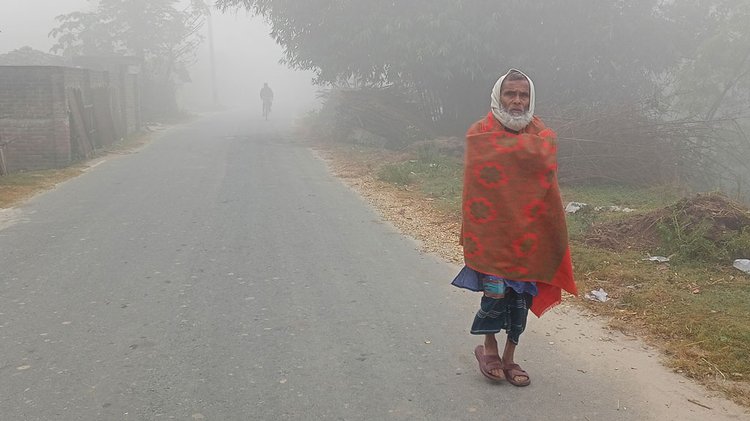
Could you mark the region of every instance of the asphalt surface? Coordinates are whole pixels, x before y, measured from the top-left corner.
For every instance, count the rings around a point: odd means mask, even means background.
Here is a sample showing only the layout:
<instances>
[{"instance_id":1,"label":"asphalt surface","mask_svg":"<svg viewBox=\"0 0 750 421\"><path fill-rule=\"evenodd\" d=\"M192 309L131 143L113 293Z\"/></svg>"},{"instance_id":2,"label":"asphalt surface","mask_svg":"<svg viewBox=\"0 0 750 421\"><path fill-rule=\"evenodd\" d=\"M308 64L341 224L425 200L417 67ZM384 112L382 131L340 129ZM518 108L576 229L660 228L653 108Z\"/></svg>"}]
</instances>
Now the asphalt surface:
<instances>
[{"instance_id":1,"label":"asphalt surface","mask_svg":"<svg viewBox=\"0 0 750 421\"><path fill-rule=\"evenodd\" d=\"M228 112L156 133L152 142L137 152L107 157L82 175L3 213L0 222L0 420L481 420L638 420L659 419L639 386L606 376L582 376L588 349L553 348L554 332L532 329L523 336L517 359L532 375L532 385L526 388L491 384L477 372L472 348L480 341L467 334L478 298L448 285L458 268L420 252L417 244L399 234L347 187L333 177L302 139L295 139L277 128L279 124ZM712 419L697 411L695 419Z\"/></svg>"}]
</instances>

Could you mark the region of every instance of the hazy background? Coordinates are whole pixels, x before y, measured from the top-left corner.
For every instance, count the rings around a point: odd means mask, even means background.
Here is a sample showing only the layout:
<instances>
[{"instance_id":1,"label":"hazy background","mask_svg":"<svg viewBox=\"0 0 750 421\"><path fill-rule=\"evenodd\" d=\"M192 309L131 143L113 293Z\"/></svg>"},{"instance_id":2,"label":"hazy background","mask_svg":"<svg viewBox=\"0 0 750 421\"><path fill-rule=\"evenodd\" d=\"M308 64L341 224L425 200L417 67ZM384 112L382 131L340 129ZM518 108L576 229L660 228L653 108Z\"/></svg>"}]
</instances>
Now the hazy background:
<instances>
[{"instance_id":1,"label":"hazy background","mask_svg":"<svg viewBox=\"0 0 750 421\"><path fill-rule=\"evenodd\" d=\"M314 107L316 88L311 84L312 73L291 70L278 63L283 54L281 48L269 36L270 28L261 18L252 16L244 11L223 14L213 10L213 27L218 99L222 107L237 107L261 110L259 91L264 82L268 82L275 94L274 109L276 117L283 112L296 116ZM0 0L0 55L25 46L48 53L55 40L47 36L49 31L58 24L55 20L56 16L76 11L90 11L96 4L96 0ZM205 39L190 70L191 81L180 88L179 99L182 106L188 110L201 111L214 108L210 75L208 39L208 24L202 28Z\"/></svg>"}]
</instances>

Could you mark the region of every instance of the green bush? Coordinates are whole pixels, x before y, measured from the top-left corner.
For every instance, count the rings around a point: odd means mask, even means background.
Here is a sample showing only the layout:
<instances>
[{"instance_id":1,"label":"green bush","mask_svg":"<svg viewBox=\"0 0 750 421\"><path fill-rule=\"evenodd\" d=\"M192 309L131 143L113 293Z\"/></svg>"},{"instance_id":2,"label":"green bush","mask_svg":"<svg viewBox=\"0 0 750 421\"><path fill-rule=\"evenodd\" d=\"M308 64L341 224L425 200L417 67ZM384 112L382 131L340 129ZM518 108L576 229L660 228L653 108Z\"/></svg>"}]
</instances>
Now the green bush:
<instances>
[{"instance_id":1,"label":"green bush","mask_svg":"<svg viewBox=\"0 0 750 421\"><path fill-rule=\"evenodd\" d=\"M673 217L657 225L657 229L660 235L663 247L661 252L666 255L675 255L674 260L681 262L724 262L738 258L747 258L750 254L750 230L746 227L739 231L730 230L717 239L712 238L711 231L712 227L710 222L704 221L696 226L690 226L682 225L677 217Z\"/></svg>"},{"instance_id":2,"label":"green bush","mask_svg":"<svg viewBox=\"0 0 750 421\"><path fill-rule=\"evenodd\" d=\"M708 230L708 226L703 223L692 229L687 229L687 225L684 225L677 213L673 213L669 218L664 218L657 226L657 231L660 236L662 244L661 254L670 255L675 260L685 262L697 260L704 261L715 260L718 251L714 245L704 237Z\"/></svg>"},{"instance_id":3,"label":"green bush","mask_svg":"<svg viewBox=\"0 0 750 421\"><path fill-rule=\"evenodd\" d=\"M739 232L735 232L731 234L726 242L726 249L731 259L746 258L750 258L750 227L745 227Z\"/></svg>"}]
</instances>

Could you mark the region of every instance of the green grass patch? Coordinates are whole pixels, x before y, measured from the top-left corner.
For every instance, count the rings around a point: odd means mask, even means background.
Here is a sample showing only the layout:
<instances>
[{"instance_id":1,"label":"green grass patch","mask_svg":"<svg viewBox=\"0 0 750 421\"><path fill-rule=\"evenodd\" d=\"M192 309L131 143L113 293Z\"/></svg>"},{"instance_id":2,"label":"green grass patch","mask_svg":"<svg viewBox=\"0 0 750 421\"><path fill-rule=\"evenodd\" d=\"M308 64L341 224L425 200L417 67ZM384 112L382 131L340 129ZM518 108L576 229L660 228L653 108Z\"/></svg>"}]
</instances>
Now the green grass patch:
<instances>
[{"instance_id":1,"label":"green grass patch","mask_svg":"<svg viewBox=\"0 0 750 421\"><path fill-rule=\"evenodd\" d=\"M408 185L417 186L420 191L427 196L436 199L436 203L442 210L452 213L460 212L462 188L463 167L462 161L454 158L446 157L433 153L429 147L422 147L417 149L415 158L400 162L384 164L377 170L377 179L402 186Z\"/></svg>"},{"instance_id":2,"label":"green grass patch","mask_svg":"<svg viewBox=\"0 0 750 421\"><path fill-rule=\"evenodd\" d=\"M408 162L403 163L387 164L378 169L377 174L378 179L390 183L402 186L413 184L417 179L417 175L413 170L413 166Z\"/></svg>"}]
</instances>

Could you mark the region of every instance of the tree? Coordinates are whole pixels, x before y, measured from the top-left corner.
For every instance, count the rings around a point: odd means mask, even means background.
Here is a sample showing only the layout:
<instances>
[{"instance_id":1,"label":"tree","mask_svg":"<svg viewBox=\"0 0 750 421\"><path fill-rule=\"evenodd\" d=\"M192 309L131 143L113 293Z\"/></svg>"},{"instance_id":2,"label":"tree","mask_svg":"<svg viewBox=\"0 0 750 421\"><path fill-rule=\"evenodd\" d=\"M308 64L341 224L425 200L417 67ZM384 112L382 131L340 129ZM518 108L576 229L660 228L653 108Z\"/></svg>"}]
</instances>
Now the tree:
<instances>
[{"instance_id":1,"label":"tree","mask_svg":"<svg viewBox=\"0 0 750 421\"><path fill-rule=\"evenodd\" d=\"M52 52L62 52L64 56L83 55L131 55L140 59L143 64L145 105L153 114L176 112L175 84L187 78L187 67L194 59L194 54L202 39L199 30L203 24L206 8L201 2L194 0L189 7L178 9L176 0L101 0L94 12L74 12L56 17L60 25L49 33L58 41L52 48Z\"/></svg>"},{"instance_id":2,"label":"tree","mask_svg":"<svg viewBox=\"0 0 750 421\"><path fill-rule=\"evenodd\" d=\"M738 198L750 198L750 98L750 12L750 3L746 0L692 0L672 3L670 11L675 20L683 22L682 39L695 46L692 54L688 55L676 66L673 94L670 99L676 118L690 122L697 127L678 140L689 145L688 154L684 160L685 174L705 188L721 189Z\"/></svg>"},{"instance_id":3,"label":"tree","mask_svg":"<svg viewBox=\"0 0 750 421\"><path fill-rule=\"evenodd\" d=\"M271 34L284 49L284 60L294 68L313 70L321 84L354 84L362 86L395 85L414 90L425 102L425 107L435 120L445 122L445 130L462 131L468 122L487 110L487 104L476 100L486 98L496 78L510 67L519 67L529 72L543 88L545 100L540 109L550 112L573 102L594 107L606 102L631 101L653 92L653 76L664 70L671 62L670 24L657 13L658 0L636 0L629 2L603 2L595 0L572 0L564 2L527 2L515 0L413 0L386 2L358 0L217 0L222 9L242 7L264 16L272 26Z\"/></svg>"},{"instance_id":4,"label":"tree","mask_svg":"<svg viewBox=\"0 0 750 421\"><path fill-rule=\"evenodd\" d=\"M681 17L688 27L684 29L685 38L697 47L692 55L688 56L680 66L677 75L677 93L682 110L692 116L708 120L712 120L718 117L735 117L743 115L750 117L750 52L750 3L746 0L694 0L687 2L676 2L674 6L674 14ZM699 31L690 31L694 27L703 28Z\"/></svg>"}]
</instances>

